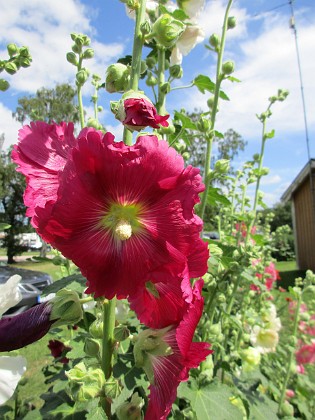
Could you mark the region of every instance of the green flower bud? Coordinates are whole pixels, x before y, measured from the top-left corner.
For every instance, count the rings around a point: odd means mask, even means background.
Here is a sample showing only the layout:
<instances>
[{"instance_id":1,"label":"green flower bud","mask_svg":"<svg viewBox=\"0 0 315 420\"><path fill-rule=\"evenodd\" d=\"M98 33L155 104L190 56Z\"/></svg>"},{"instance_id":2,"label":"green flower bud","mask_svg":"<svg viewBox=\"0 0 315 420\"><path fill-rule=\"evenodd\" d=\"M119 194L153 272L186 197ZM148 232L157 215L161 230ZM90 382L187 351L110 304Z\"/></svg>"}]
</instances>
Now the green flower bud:
<instances>
[{"instance_id":1,"label":"green flower bud","mask_svg":"<svg viewBox=\"0 0 315 420\"><path fill-rule=\"evenodd\" d=\"M170 83L168 82L166 82L162 85L161 85L160 89L162 93L167 94L170 92Z\"/></svg>"},{"instance_id":2,"label":"green flower bud","mask_svg":"<svg viewBox=\"0 0 315 420\"><path fill-rule=\"evenodd\" d=\"M3 79L0 79L0 91L6 91L10 86L9 82Z\"/></svg>"},{"instance_id":3,"label":"green flower bud","mask_svg":"<svg viewBox=\"0 0 315 420\"><path fill-rule=\"evenodd\" d=\"M23 48L22 46L19 50L19 55L22 57L28 58L30 59L31 58L28 47L23 46Z\"/></svg>"},{"instance_id":4,"label":"green flower bud","mask_svg":"<svg viewBox=\"0 0 315 420\"><path fill-rule=\"evenodd\" d=\"M218 50L220 46L221 40L220 36L217 34L212 34L209 38L209 44L214 48L217 50Z\"/></svg>"},{"instance_id":5,"label":"green flower bud","mask_svg":"<svg viewBox=\"0 0 315 420\"><path fill-rule=\"evenodd\" d=\"M224 303L226 302L226 298L224 294L222 294L222 293L218 295L217 300L219 303Z\"/></svg>"},{"instance_id":6,"label":"green flower bud","mask_svg":"<svg viewBox=\"0 0 315 420\"><path fill-rule=\"evenodd\" d=\"M130 332L128 328L124 325L120 325L116 327L115 326L114 333L114 337L115 341L116 341L120 342L125 340L126 339L130 336Z\"/></svg>"},{"instance_id":7,"label":"green flower bud","mask_svg":"<svg viewBox=\"0 0 315 420\"><path fill-rule=\"evenodd\" d=\"M86 368L83 362L81 362L72 369L66 372L66 375L69 379L69 386L75 400L82 402L85 402L94 398L98 397L103 391L105 383L105 377L103 371L99 368L92 368L86 369Z\"/></svg>"},{"instance_id":8,"label":"green flower bud","mask_svg":"<svg viewBox=\"0 0 315 420\"><path fill-rule=\"evenodd\" d=\"M82 318L83 314L81 305L78 294L76 292L66 289L62 289L56 293L56 296L51 300L52 306L52 310L50 316L50 320L54 321L55 319L54 327L61 325L68 324L77 324Z\"/></svg>"},{"instance_id":9,"label":"green flower bud","mask_svg":"<svg viewBox=\"0 0 315 420\"><path fill-rule=\"evenodd\" d=\"M214 98L213 96L211 97L207 100L207 104L210 110L211 108L212 110L214 103Z\"/></svg>"},{"instance_id":10,"label":"green flower bud","mask_svg":"<svg viewBox=\"0 0 315 420\"><path fill-rule=\"evenodd\" d=\"M151 27L149 21L146 20L146 21L141 24L140 29L141 32L143 36L150 34L151 30Z\"/></svg>"},{"instance_id":11,"label":"green flower bud","mask_svg":"<svg viewBox=\"0 0 315 420\"><path fill-rule=\"evenodd\" d=\"M106 91L110 93L119 92L124 92L128 88L129 78L130 74L127 66L121 63L117 63L110 65L107 69L106 74L106 78L105 83Z\"/></svg>"},{"instance_id":12,"label":"green flower bud","mask_svg":"<svg viewBox=\"0 0 315 420\"><path fill-rule=\"evenodd\" d=\"M90 59L94 57L94 50L91 48L89 48L85 50L82 55L83 59Z\"/></svg>"},{"instance_id":13,"label":"green flower bud","mask_svg":"<svg viewBox=\"0 0 315 420\"><path fill-rule=\"evenodd\" d=\"M102 112L103 111L103 107L102 106L98 106L97 108L98 112Z\"/></svg>"},{"instance_id":14,"label":"green flower bud","mask_svg":"<svg viewBox=\"0 0 315 420\"><path fill-rule=\"evenodd\" d=\"M100 353L100 343L95 339L94 339L87 337L85 341L84 347L84 351L88 356L93 357L98 357Z\"/></svg>"},{"instance_id":15,"label":"green flower bud","mask_svg":"<svg viewBox=\"0 0 315 420\"><path fill-rule=\"evenodd\" d=\"M87 80L89 75L89 73L86 69L82 69L77 72L76 77L77 84L82 86Z\"/></svg>"},{"instance_id":16,"label":"green flower bud","mask_svg":"<svg viewBox=\"0 0 315 420\"><path fill-rule=\"evenodd\" d=\"M184 152L182 155L183 159L186 161L190 158L190 154L188 152Z\"/></svg>"},{"instance_id":17,"label":"green flower bud","mask_svg":"<svg viewBox=\"0 0 315 420\"><path fill-rule=\"evenodd\" d=\"M230 161L226 159L221 159L217 161L216 161L215 165L215 169L218 173L223 174L229 173L228 172L230 168Z\"/></svg>"},{"instance_id":18,"label":"green flower bud","mask_svg":"<svg viewBox=\"0 0 315 420\"><path fill-rule=\"evenodd\" d=\"M30 66L31 64L31 60L28 58L24 57L20 57L18 61L18 62L21 67L26 68Z\"/></svg>"},{"instance_id":19,"label":"green flower bud","mask_svg":"<svg viewBox=\"0 0 315 420\"><path fill-rule=\"evenodd\" d=\"M16 44L12 43L11 43L7 45L7 50L10 57L10 58L16 55L19 51L19 49Z\"/></svg>"},{"instance_id":20,"label":"green flower bud","mask_svg":"<svg viewBox=\"0 0 315 420\"><path fill-rule=\"evenodd\" d=\"M147 56L146 63L148 68L150 69L154 68L154 67L156 64L156 58L152 56L148 57Z\"/></svg>"},{"instance_id":21,"label":"green flower bud","mask_svg":"<svg viewBox=\"0 0 315 420\"><path fill-rule=\"evenodd\" d=\"M230 16L232 17L229 17L227 23L227 27L228 29L232 29L235 28L236 24L236 18L234 16Z\"/></svg>"},{"instance_id":22,"label":"green flower bud","mask_svg":"<svg viewBox=\"0 0 315 420\"><path fill-rule=\"evenodd\" d=\"M157 85L158 81L156 77L150 72L147 77L146 82L147 86L153 86Z\"/></svg>"},{"instance_id":23,"label":"green flower bud","mask_svg":"<svg viewBox=\"0 0 315 420\"><path fill-rule=\"evenodd\" d=\"M4 68L5 70L8 74L12 75L16 73L18 69L16 64L13 62L6 62Z\"/></svg>"},{"instance_id":24,"label":"green flower bud","mask_svg":"<svg viewBox=\"0 0 315 420\"><path fill-rule=\"evenodd\" d=\"M152 30L155 38L158 44L167 48L170 48L175 45L177 41L184 31L185 25L180 21L174 18L168 14L162 14L156 21L153 26Z\"/></svg>"},{"instance_id":25,"label":"green flower bud","mask_svg":"<svg viewBox=\"0 0 315 420\"><path fill-rule=\"evenodd\" d=\"M77 45L78 44L73 44L71 48L74 53L79 54L81 53L82 49L82 47Z\"/></svg>"},{"instance_id":26,"label":"green flower bud","mask_svg":"<svg viewBox=\"0 0 315 420\"><path fill-rule=\"evenodd\" d=\"M235 68L235 65L233 61L228 61L224 63L223 63L222 67L222 71L224 75L229 75L233 73Z\"/></svg>"},{"instance_id":27,"label":"green flower bud","mask_svg":"<svg viewBox=\"0 0 315 420\"><path fill-rule=\"evenodd\" d=\"M169 70L170 76L174 78L179 79L183 77L183 70L181 66L179 65L172 65Z\"/></svg>"},{"instance_id":28,"label":"green flower bud","mask_svg":"<svg viewBox=\"0 0 315 420\"><path fill-rule=\"evenodd\" d=\"M89 330L90 334L95 338L99 339L103 338L103 322L101 318L96 318L96 320L90 325Z\"/></svg>"},{"instance_id":29,"label":"green flower bud","mask_svg":"<svg viewBox=\"0 0 315 420\"><path fill-rule=\"evenodd\" d=\"M253 347L249 347L246 349L241 351L241 358L243 363L243 367L244 371L249 372L256 369L259 365L261 360L261 356L260 351Z\"/></svg>"},{"instance_id":30,"label":"green flower bud","mask_svg":"<svg viewBox=\"0 0 315 420\"><path fill-rule=\"evenodd\" d=\"M133 393L132 397L130 402L126 402L122 404L116 409L116 413L118 420L141 420L141 408L142 408L144 404L144 400L137 394L139 393Z\"/></svg>"},{"instance_id":31,"label":"green flower bud","mask_svg":"<svg viewBox=\"0 0 315 420\"><path fill-rule=\"evenodd\" d=\"M104 389L106 397L113 399L117 398L121 393L122 388L118 380L111 376L106 382L104 386Z\"/></svg>"},{"instance_id":32,"label":"green flower bud","mask_svg":"<svg viewBox=\"0 0 315 420\"><path fill-rule=\"evenodd\" d=\"M280 414L285 417L286 416L290 416L288 417L293 418L294 412L294 408L291 404L286 401L281 405L280 412Z\"/></svg>"},{"instance_id":33,"label":"green flower bud","mask_svg":"<svg viewBox=\"0 0 315 420\"><path fill-rule=\"evenodd\" d=\"M143 60L141 60L140 70L140 74L142 74L146 72L147 70L147 66L145 61Z\"/></svg>"},{"instance_id":34,"label":"green flower bud","mask_svg":"<svg viewBox=\"0 0 315 420\"><path fill-rule=\"evenodd\" d=\"M197 127L200 132L205 133L210 129L211 125L210 120L204 117L201 117L199 121L197 123Z\"/></svg>"},{"instance_id":35,"label":"green flower bud","mask_svg":"<svg viewBox=\"0 0 315 420\"><path fill-rule=\"evenodd\" d=\"M221 325L219 324L213 324L209 329L209 333L214 336L216 336L220 334L221 332Z\"/></svg>"}]
</instances>

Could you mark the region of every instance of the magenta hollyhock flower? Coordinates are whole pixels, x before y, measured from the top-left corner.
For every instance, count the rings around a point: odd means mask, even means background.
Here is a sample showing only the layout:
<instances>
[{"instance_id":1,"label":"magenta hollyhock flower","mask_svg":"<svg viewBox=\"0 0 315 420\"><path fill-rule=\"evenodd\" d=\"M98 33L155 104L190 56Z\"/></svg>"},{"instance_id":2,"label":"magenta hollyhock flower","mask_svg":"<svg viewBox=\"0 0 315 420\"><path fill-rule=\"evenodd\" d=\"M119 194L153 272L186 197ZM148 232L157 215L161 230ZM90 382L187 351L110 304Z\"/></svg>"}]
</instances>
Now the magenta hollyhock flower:
<instances>
[{"instance_id":1,"label":"magenta hollyhock flower","mask_svg":"<svg viewBox=\"0 0 315 420\"><path fill-rule=\"evenodd\" d=\"M71 350L71 347L67 346L62 342L59 340L49 340L48 347L51 353L51 355L61 363L66 364L70 361L69 360L65 355L67 352Z\"/></svg>"},{"instance_id":2,"label":"magenta hollyhock flower","mask_svg":"<svg viewBox=\"0 0 315 420\"><path fill-rule=\"evenodd\" d=\"M198 169L189 166L185 169L182 157L164 141L160 141L154 136L139 136L135 145L127 147L123 142L115 143L113 135L109 133L103 134L91 129L80 133L77 145L72 148L61 176L57 201L48 201L44 208L36 207L34 221L37 230L44 240L59 250L79 267L88 281L87 293L94 293L95 297L104 296L111 299L116 294L120 299L135 293L138 288L150 280L150 273L156 271L168 273L177 276L186 271L190 277L200 277L206 272L208 255L207 246L200 238L202 220L194 214L194 205L199 202L199 194L204 188Z\"/></svg>"},{"instance_id":3,"label":"magenta hollyhock flower","mask_svg":"<svg viewBox=\"0 0 315 420\"><path fill-rule=\"evenodd\" d=\"M142 97L131 97L123 100L123 111L119 113L118 119L129 129L132 131L139 131L143 129L148 126L156 129L160 129L160 125L164 127L168 127L167 119L169 118L169 115L163 115L165 116L158 115L156 110L154 106L151 102L146 99Z\"/></svg>"},{"instance_id":4,"label":"magenta hollyhock flower","mask_svg":"<svg viewBox=\"0 0 315 420\"><path fill-rule=\"evenodd\" d=\"M176 398L177 388L180 383L188 379L190 369L198 367L201 362L212 352L209 348L209 344L202 342L192 342L195 330L202 314L203 306L204 302L201 293L203 280L197 281L193 290L192 300L184 313L181 321L176 325L172 325L162 329L148 329L139 334L136 340L134 351L136 365L144 369L150 382L149 391L150 389L149 402L145 416L145 420L155 420L166 419Z\"/></svg>"},{"instance_id":5,"label":"magenta hollyhock flower","mask_svg":"<svg viewBox=\"0 0 315 420\"><path fill-rule=\"evenodd\" d=\"M19 141L12 151L12 159L18 166L17 170L26 176L27 186L24 195L24 203L28 207L26 215L30 217L34 216L36 207L44 207L47 201L55 201L57 197L57 192L59 185L59 174L63 169L67 160L69 150L76 144L76 140L73 134L74 127L73 123L49 124L42 121L37 121L23 127L19 132Z\"/></svg>"}]
</instances>

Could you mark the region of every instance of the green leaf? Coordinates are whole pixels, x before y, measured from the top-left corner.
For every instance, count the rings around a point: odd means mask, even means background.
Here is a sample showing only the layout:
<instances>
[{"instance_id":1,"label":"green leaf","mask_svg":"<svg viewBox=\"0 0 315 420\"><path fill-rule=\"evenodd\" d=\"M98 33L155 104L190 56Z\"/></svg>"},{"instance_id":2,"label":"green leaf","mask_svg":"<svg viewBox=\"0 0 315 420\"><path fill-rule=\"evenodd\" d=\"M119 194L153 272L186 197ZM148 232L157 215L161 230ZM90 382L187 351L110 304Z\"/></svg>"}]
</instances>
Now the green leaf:
<instances>
[{"instance_id":1,"label":"green leaf","mask_svg":"<svg viewBox=\"0 0 315 420\"><path fill-rule=\"evenodd\" d=\"M193 130L197 130L197 128L194 122L186 115L177 111L175 111L174 115L174 119L177 120L181 121L183 129L184 128L188 128Z\"/></svg>"},{"instance_id":2,"label":"green leaf","mask_svg":"<svg viewBox=\"0 0 315 420\"><path fill-rule=\"evenodd\" d=\"M224 91L220 90L219 95L220 98L227 101L231 100L229 98Z\"/></svg>"},{"instance_id":3,"label":"green leaf","mask_svg":"<svg viewBox=\"0 0 315 420\"><path fill-rule=\"evenodd\" d=\"M224 139L224 134L216 130L214 132L216 138L223 139Z\"/></svg>"},{"instance_id":4,"label":"green leaf","mask_svg":"<svg viewBox=\"0 0 315 420\"><path fill-rule=\"evenodd\" d=\"M198 75L193 81L193 83L203 95L204 94L206 90L207 91L214 93L215 89L215 84L208 76L202 75Z\"/></svg>"},{"instance_id":5,"label":"green leaf","mask_svg":"<svg viewBox=\"0 0 315 420\"><path fill-rule=\"evenodd\" d=\"M190 401L192 407L195 412L198 419L207 420L225 420L229 419L238 420L243 420L243 413L229 401L234 395L232 391L228 386L218 383L211 383L202 388L198 388L196 381L192 380L190 383L181 383L181 384L178 390L178 395L180 398L184 398Z\"/></svg>"},{"instance_id":6,"label":"green leaf","mask_svg":"<svg viewBox=\"0 0 315 420\"><path fill-rule=\"evenodd\" d=\"M73 274L75 275L68 276L56 281L50 285L45 288L43 294L44 296L49 294L58 292L61 289L65 288L78 292L83 292L86 288L86 279L80 274Z\"/></svg>"},{"instance_id":7,"label":"green leaf","mask_svg":"<svg viewBox=\"0 0 315 420\"><path fill-rule=\"evenodd\" d=\"M266 139L270 139L274 137L275 135L275 131L274 129L268 133L265 133L264 138Z\"/></svg>"},{"instance_id":8,"label":"green leaf","mask_svg":"<svg viewBox=\"0 0 315 420\"><path fill-rule=\"evenodd\" d=\"M225 206L230 206L231 204L229 200L223 195L219 193L219 188L210 187L208 192L207 199L207 204L211 206L214 206L218 203L220 203L224 205Z\"/></svg>"},{"instance_id":9,"label":"green leaf","mask_svg":"<svg viewBox=\"0 0 315 420\"><path fill-rule=\"evenodd\" d=\"M240 83L241 81L241 80L233 76L230 76L226 78L232 82L235 82Z\"/></svg>"},{"instance_id":10,"label":"green leaf","mask_svg":"<svg viewBox=\"0 0 315 420\"><path fill-rule=\"evenodd\" d=\"M0 223L0 230L3 230L8 229L12 226L10 224L4 223Z\"/></svg>"}]
</instances>

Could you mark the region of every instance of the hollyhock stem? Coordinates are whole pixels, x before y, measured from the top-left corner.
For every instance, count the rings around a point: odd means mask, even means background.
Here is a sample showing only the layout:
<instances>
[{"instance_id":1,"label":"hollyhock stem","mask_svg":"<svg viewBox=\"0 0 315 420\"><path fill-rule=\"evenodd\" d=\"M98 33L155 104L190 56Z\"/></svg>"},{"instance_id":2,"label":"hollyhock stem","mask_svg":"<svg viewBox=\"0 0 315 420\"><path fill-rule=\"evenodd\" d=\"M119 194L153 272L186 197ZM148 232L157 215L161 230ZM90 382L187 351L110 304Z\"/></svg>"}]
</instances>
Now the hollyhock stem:
<instances>
[{"instance_id":1,"label":"hollyhock stem","mask_svg":"<svg viewBox=\"0 0 315 420\"><path fill-rule=\"evenodd\" d=\"M115 318L116 298L109 300L105 300L103 306L103 338L102 355L101 366L105 376L106 380L110 378L112 370L112 361L114 346L114 338ZM105 398L103 402L103 407L106 414L109 419L111 418L111 403Z\"/></svg>"},{"instance_id":2,"label":"hollyhock stem","mask_svg":"<svg viewBox=\"0 0 315 420\"><path fill-rule=\"evenodd\" d=\"M220 86L223 79L222 72L222 65L226 34L228 26L228 22L229 12L233 2L233 0L229 0L228 4L226 8L222 30L220 49L218 53L218 57L216 73L216 82L212 108L210 129L209 131L210 135L207 139L207 146L205 164L204 176L205 190L202 196L200 208L200 216L203 220L206 205L206 201L211 179L209 175L211 171L210 165L211 161L212 146L213 138L213 134L215 123L218 106L219 95L220 91Z\"/></svg>"},{"instance_id":3,"label":"hollyhock stem","mask_svg":"<svg viewBox=\"0 0 315 420\"><path fill-rule=\"evenodd\" d=\"M161 90L161 86L165 83L165 51L163 47L158 47L158 100L156 106L158 114L164 114L165 112L165 103L166 97L165 93Z\"/></svg>"},{"instance_id":4,"label":"hollyhock stem","mask_svg":"<svg viewBox=\"0 0 315 420\"><path fill-rule=\"evenodd\" d=\"M79 84L77 86L77 93L79 109L79 117L80 121L81 129L83 129L85 125L84 116L84 110L82 96L82 86L83 85ZM80 55L78 65L77 67L79 73L80 69L81 71L82 65L83 57Z\"/></svg>"},{"instance_id":5,"label":"hollyhock stem","mask_svg":"<svg viewBox=\"0 0 315 420\"><path fill-rule=\"evenodd\" d=\"M143 43L144 39L141 30L141 26L145 19L146 4L146 0L140 0L138 9L136 9L136 21L135 25L134 38L131 70L130 83L129 87L131 90L138 91L138 87L139 83L141 67L142 51ZM126 145L132 145L132 132L125 127L124 128L123 139Z\"/></svg>"},{"instance_id":6,"label":"hollyhock stem","mask_svg":"<svg viewBox=\"0 0 315 420\"><path fill-rule=\"evenodd\" d=\"M287 363L286 373L282 387L278 407L278 413L279 415L281 413L281 409L285 399L286 391L288 382L291 374L291 370L290 368L293 361L294 354L295 350L294 346L289 346L291 347ZM297 304L295 309L294 320L292 337L295 339L297 335L298 326L299 322L299 318L301 302L301 296L302 295L298 294Z\"/></svg>"}]
</instances>

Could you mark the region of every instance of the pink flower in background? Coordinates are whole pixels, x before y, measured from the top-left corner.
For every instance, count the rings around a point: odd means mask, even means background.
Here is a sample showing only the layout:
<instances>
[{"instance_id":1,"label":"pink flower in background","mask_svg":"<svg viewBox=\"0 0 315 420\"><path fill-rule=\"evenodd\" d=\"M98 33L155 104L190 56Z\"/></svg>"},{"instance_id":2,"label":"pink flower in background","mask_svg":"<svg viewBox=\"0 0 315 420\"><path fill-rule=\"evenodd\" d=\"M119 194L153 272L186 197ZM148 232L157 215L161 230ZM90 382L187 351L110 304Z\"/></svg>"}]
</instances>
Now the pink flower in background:
<instances>
[{"instance_id":1,"label":"pink flower in background","mask_svg":"<svg viewBox=\"0 0 315 420\"><path fill-rule=\"evenodd\" d=\"M296 353L296 359L298 364L300 365L311 364L315 363L315 340L311 345L306 344L300 347L300 348Z\"/></svg>"},{"instance_id":2,"label":"pink flower in background","mask_svg":"<svg viewBox=\"0 0 315 420\"><path fill-rule=\"evenodd\" d=\"M275 282L280 279L280 276L278 270L276 270L275 265L273 262L269 262L271 263L264 269L265 276L264 277L265 279L265 283L267 290L271 290Z\"/></svg>"},{"instance_id":3,"label":"pink flower in background","mask_svg":"<svg viewBox=\"0 0 315 420\"><path fill-rule=\"evenodd\" d=\"M51 352L51 355L61 363L66 364L70 361L69 360L65 355L67 352L71 350L71 347L67 346L62 342L59 340L49 340L48 347Z\"/></svg>"},{"instance_id":4,"label":"pink flower in background","mask_svg":"<svg viewBox=\"0 0 315 420\"><path fill-rule=\"evenodd\" d=\"M202 314L203 306L203 299L201 296L201 291L203 284L203 280L197 282L193 290L192 299L178 325L166 327L162 329L146 330L139 334L136 342L134 351L136 364L143 367L151 383L150 388L149 403L145 416L145 420L166 419L176 398L177 388L180 382L188 380L189 369L198 367L201 362L212 352L209 348L209 344L202 342L192 342L195 330Z\"/></svg>"},{"instance_id":5,"label":"pink flower in background","mask_svg":"<svg viewBox=\"0 0 315 420\"><path fill-rule=\"evenodd\" d=\"M116 294L120 299L135 293L138 288L151 280L150 273L155 271L168 273L175 277L187 272L188 277L200 277L206 272L208 255L207 244L200 239L202 220L195 215L193 208L200 200L198 195L204 188L198 169L189 166L185 168L183 158L164 141L160 141L154 136L139 136L135 145L127 147L123 142L115 143L114 136L109 133L104 134L92 129L81 131L76 146L72 148L63 171L59 176L58 200L48 200L44 208L37 206L33 222L43 239L59 250L79 267L88 281L88 293L111 298Z\"/></svg>"}]
</instances>

